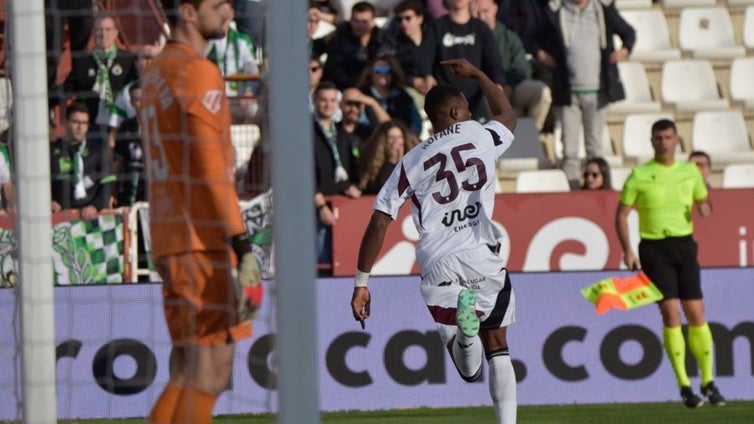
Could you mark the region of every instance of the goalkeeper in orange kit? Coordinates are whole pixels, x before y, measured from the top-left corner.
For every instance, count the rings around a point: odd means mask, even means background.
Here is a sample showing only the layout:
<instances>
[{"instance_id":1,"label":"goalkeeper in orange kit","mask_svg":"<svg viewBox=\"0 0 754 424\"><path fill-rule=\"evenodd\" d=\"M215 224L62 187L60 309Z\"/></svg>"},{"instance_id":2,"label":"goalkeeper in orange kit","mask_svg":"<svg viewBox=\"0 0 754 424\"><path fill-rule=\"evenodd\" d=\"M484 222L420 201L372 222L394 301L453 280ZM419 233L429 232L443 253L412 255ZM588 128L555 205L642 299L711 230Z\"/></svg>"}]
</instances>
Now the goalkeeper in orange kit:
<instances>
[{"instance_id":1,"label":"goalkeeper in orange kit","mask_svg":"<svg viewBox=\"0 0 754 424\"><path fill-rule=\"evenodd\" d=\"M221 75L217 67L202 55L209 40L224 37L223 26L231 16L228 2L223 0L162 0L171 25L172 39L143 74L142 126L147 147L152 253L156 268L163 280L164 311L173 346L170 359L170 380L154 406L150 416L151 423L210 423L217 396L227 387L231 373L236 340L251 336L251 318L261 305L262 291L258 269L241 215L234 183L233 148L230 137L230 112Z\"/></svg>"}]
</instances>

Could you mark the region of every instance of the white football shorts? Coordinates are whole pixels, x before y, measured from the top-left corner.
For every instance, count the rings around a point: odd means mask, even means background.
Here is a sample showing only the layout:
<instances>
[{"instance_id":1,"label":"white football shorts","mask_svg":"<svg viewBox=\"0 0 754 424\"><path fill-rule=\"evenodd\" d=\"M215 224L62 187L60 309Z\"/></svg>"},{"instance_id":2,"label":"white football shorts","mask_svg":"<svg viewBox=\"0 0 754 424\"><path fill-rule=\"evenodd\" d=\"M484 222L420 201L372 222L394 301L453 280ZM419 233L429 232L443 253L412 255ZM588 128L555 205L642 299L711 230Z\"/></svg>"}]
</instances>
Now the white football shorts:
<instances>
[{"instance_id":1,"label":"white football shorts","mask_svg":"<svg viewBox=\"0 0 754 424\"><path fill-rule=\"evenodd\" d=\"M470 250L447 256L437 261L428 272L423 275L420 287L421 294L436 324L444 343L447 344L456 334L456 319L457 299L460 291L466 288L476 290L476 310L481 322L480 329L493 329L507 326L515 322L515 298L508 273L504 267L502 259L485 245L478 249Z\"/></svg>"}]
</instances>

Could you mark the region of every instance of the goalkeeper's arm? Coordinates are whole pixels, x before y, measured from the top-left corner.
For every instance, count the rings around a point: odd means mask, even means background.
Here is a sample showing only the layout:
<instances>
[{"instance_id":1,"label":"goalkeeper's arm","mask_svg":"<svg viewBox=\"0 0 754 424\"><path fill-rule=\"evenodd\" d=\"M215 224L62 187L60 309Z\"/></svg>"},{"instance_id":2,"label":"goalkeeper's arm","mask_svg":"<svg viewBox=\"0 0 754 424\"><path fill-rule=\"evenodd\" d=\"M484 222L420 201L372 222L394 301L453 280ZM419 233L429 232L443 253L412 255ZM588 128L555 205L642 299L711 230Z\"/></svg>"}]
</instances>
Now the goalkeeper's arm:
<instances>
[{"instance_id":1,"label":"goalkeeper's arm","mask_svg":"<svg viewBox=\"0 0 754 424\"><path fill-rule=\"evenodd\" d=\"M231 237L230 243L238 261L238 268L237 281L240 290L239 297L239 313L241 321L245 321L254 317L261 306L263 295L263 288L256 258L252 251L249 235L245 232Z\"/></svg>"}]
</instances>

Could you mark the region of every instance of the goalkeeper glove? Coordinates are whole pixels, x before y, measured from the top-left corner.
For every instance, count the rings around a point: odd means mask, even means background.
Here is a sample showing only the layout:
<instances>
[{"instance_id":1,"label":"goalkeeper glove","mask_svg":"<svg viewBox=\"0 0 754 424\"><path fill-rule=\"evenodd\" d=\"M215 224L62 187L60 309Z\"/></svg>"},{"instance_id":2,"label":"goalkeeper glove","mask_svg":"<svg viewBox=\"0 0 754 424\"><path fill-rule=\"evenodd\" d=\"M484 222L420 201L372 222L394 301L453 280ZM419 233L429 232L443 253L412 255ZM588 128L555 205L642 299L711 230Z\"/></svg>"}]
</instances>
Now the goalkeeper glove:
<instances>
[{"instance_id":1,"label":"goalkeeper glove","mask_svg":"<svg viewBox=\"0 0 754 424\"><path fill-rule=\"evenodd\" d=\"M261 280L256 258L252 251L248 234L244 233L231 237L231 244L238 260L238 268L234 280L236 291L239 301L238 309L239 321L248 321L256 317L261 306L264 293L264 289Z\"/></svg>"}]
</instances>

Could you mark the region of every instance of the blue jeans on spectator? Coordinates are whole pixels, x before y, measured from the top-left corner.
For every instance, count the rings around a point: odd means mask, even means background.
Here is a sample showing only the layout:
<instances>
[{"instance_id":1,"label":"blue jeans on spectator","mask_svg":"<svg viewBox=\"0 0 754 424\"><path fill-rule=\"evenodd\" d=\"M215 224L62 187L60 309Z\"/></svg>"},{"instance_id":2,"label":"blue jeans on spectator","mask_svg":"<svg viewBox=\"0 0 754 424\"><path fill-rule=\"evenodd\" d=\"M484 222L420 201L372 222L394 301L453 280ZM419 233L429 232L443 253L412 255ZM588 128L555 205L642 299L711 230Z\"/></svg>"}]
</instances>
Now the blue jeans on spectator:
<instances>
[{"instance_id":1,"label":"blue jeans on spectator","mask_svg":"<svg viewBox=\"0 0 754 424\"><path fill-rule=\"evenodd\" d=\"M326 226L317 219L316 230L317 254L318 263L326 263L328 264L332 262L332 231L331 227Z\"/></svg>"}]
</instances>

